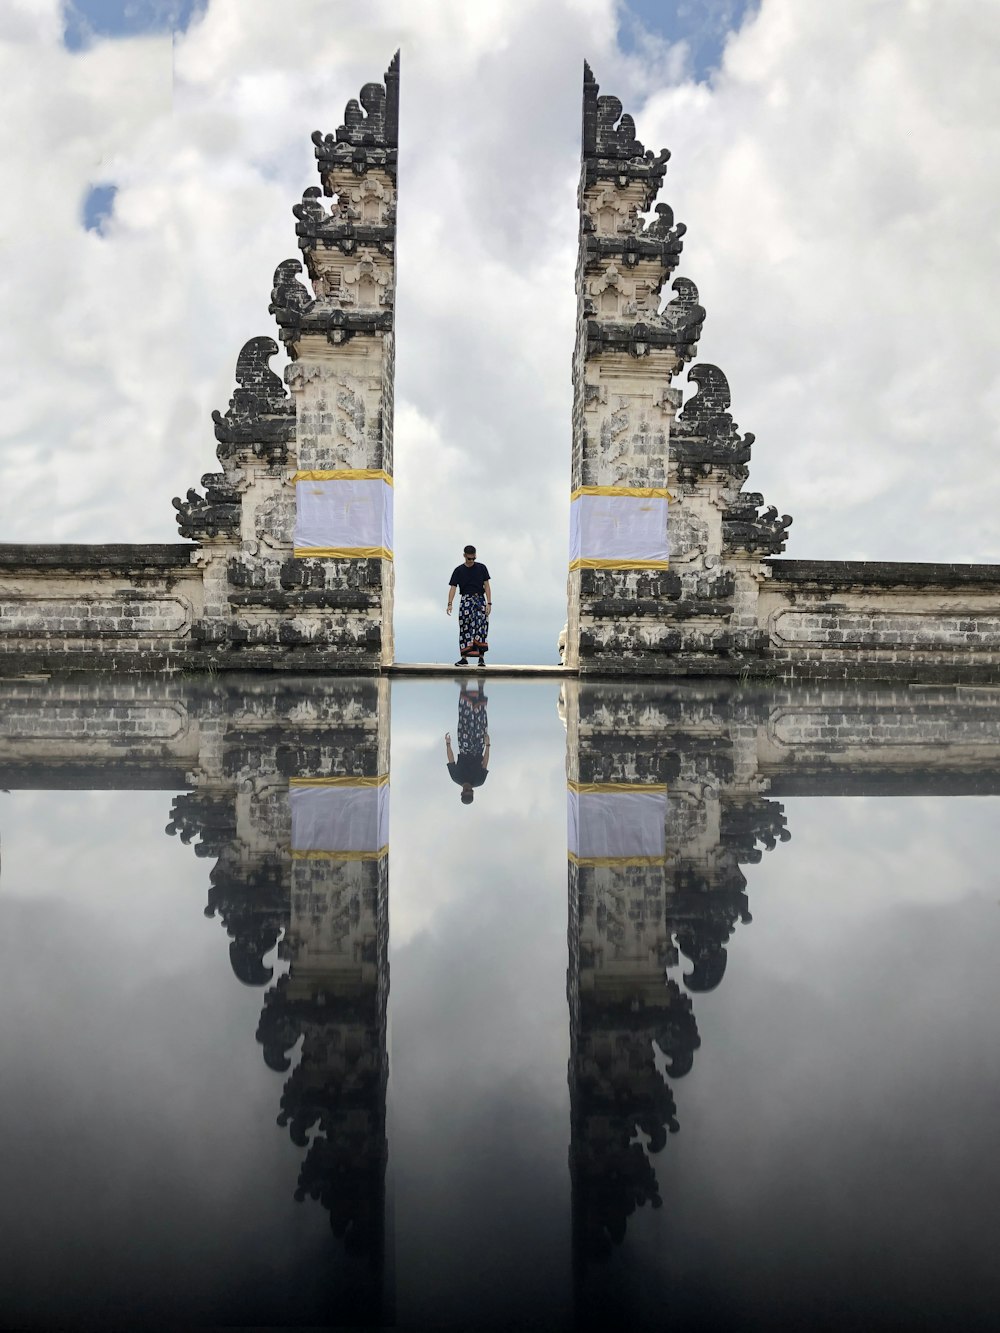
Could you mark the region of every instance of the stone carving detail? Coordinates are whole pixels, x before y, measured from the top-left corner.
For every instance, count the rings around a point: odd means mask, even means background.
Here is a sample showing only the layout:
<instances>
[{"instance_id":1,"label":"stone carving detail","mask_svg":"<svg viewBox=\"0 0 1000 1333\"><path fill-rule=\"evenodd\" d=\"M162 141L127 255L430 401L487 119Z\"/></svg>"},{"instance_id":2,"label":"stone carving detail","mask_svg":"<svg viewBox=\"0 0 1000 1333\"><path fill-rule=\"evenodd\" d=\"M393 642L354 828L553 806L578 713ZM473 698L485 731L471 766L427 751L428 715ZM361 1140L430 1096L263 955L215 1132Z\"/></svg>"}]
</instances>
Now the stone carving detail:
<instances>
[{"instance_id":1,"label":"stone carving detail","mask_svg":"<svg viewBox=\"0 0 1000 1333\"><path fill-rule=\"evenodd\" d=\"M690 375L698 390L678 417L682 394L670 382L684 363L695 357L706 315L693 280L674 276L668 301L660 305L660 293L676 267L685 233L668 204L655 202L670 154L653 155L636 137L634 123L616 98L601 95L589 67L584 67L583 132L573 420L572 487L665 488L669 498L664 546L682 584L674 596L636 596L625 574L643 562L639 552L623 552L620 567L600 598L585 595L585 571L570 570L566 661L582 670L682 672L707 668L741 669L766 651L765 639L754 623L758 583L745 576L734 593L733 570L752 575L752 562L782 550L790 519L739 493L747 479L752 435L740 436L729 413L729 387L717 366L697 366Z\"/></svg>"},{"instance_id":2,"label":"stone carving detail","mask_svg":"<svg viewBox=\"0 0 1000 1333\"><path fill-rule=\"evenodd\" d=\"M287 463L289 447L295 440L295 408L279 377L270 369L269 362L279 349L271 337L259 336L245 343L238 357L235 376L237 385L224 417L217 409L212 413L217 441L216 451L224 472L203 475L204 496L189 488L184 499L173 497L180 536L202 541L232 541L240 538L242 496L240 463L251 457L277 467Z\"/></svg>"},{"instance_id":3,"label":"stone carving detail","mask_svg":"<svg viewBox=\"0 0 1000 1333\"><path fill-rule=\"evenodd\" d=\"M736 471L744 481L748 471L743 465L749 461L754 436L750 433L741 436L728 410L731 403L729 384L723 372L713 364L703 362L689 368L686 378L696 385L696 392L686 403L674 422L670 439L672 455L677 464L716 466Z\"/></svg>"},{"instance_id":4,"label":"stone carving detail","mask_svg":"<svg viewBox=\"0 0 1000 1333\"><path fill-rule=\"evenodd\" d=\"M314 304L314 299L297 277L303 270L302 263L295 259L287 259L279 264L274 273L269 313L273 314L280 327L284 330L285 325Z\"/></svg>"},{"instance_id":5,"label":"stone carving detail","mask_svg":"<svg viewBox=\"0 0 1000 1333\"><path fill-rule=\"evenodd\" d=\"M236 836L236 820L231 793L227 792L219 794L207 791L183 792L174 798L165 832L170 836L178 836L185 845L194 844L195 856L219 858Z\"/></svg>"},{"instance_id":6,"label":"stone carving detail","mask_svg":"<svg viewBox=\"0 0 1000 1333\"><path fill-rule=\"evenodd\" d=\"M637 139L633 117L623 113L621 101L615 96L599 96L599 87L589 66L584 64L583 150L585 162L585 181L588 186L602 179L616 179L622 184L637 180L642 182L647 194L647 206L662 183L670 153L665 148L656 156Z\"/></svg>"},{"instance_id":7,"label":"stone carving detail","mask_svg":"<svg viewBox=\"0 0 1000 1333\"><path fill-rule=\"evenodd\" d=\"M240 533L240 497L224 474L204 474L200 483L206 488L204 497L190 487L184 500L174 496L172 503L177 512L177 524L181 536L199 540L231 539Z\"/></svg>"},{"instance_id":8,"label":"stone carving detail","mask_svg":"<svg viewBox=\"0 0 1000 1333\"><path fill-rule=\"evenodd\" d=\"M687 231L686 224L680 223L675 224L673 210L666 202L660 202L655 205L655 218L646 225L641 234L645 238L651 238L659 240L665 240L682 237Z\"/></svg>"},{"instance_id":9,"label":"stone carving detail","mask_svg":"<svg viewBox=\"0 0 1000 1333\"><path fill-rule=\"evenodd\" d=\"M726 548L732 550L742 550L759 555L777 555L784 549L787 539L787 530L792 524L791 515L778 516L778 510L771 505L762 513L758 512L764 504L764 498L760 493L741 493L735 502L723 513L723 541Z\"/></svg>"},{"instance_id":10,"label":"stone carving detail","mask_svg":"<svg viewBox=\"0 0 1000 1333\"><path fill-rule=\"evenodd\" d=\"M391 259L394 247L395 209L384 186L374 176L367 176L352 190L341 190L329 214L320 202L321 190L315 186L305 189L301 203L293 205L299 248L308 254L320 247L339 250L346 257L354 256L359 246L367 246Z\"/></svg>"},{"instance_id":11,"label":"stone carving detail","mask_svg":"<svg viewBox=\"0 0 1000 1333\"><path fill-rule=\"evenodd\" d=\"M337 306L328 298L320 300L311 297L296 275L303 270L299 260L290 259L282 262L275 271L270 310L279 326L279 335L294 360L298 355L298 344L305 333L322 333L332 345L346 343L357 333L387 333L392 331L392 309L347 309Z\"/></svg>"},{"instance_id":12,"label":"stone carving detail","mask_svg":"<svg viewBox=\"0 0 1000 1333\"><path fill-rule=\"evenodd\" d=\"M356 176L363 176L371 167L380 167L394 179L397 165L398 135L398 109L400 58L397 51L386 72L383 83L364 84L358 99L351 99L345 108L344 123L332 134L323 135L321 131L315 131L312 136L321 176L334 169L349 168Z\"/></svg>"},{"instance_id":13,"label":"stone carving detail","mask_svg":"<svg viewBox=\"0 0 1000 1333\"><path fill-rule=\"evenodd\" d=\"M237 385L224 417L217 409L212 413L218 445L217 455L224 464L246 447L256 456L278 463L287 461L287 447L295 439L295 422L294 405L279 376L270 369L269 362L279 351L277 343L270 337L262 336L249 339L238 356L235 376Z\"/></svg>"},{"instance_id":14,"label":"stone carving detail","mask_svg":"<svg viewBox=\"0 0 1000 1333\"><path fill-rule=\"evenodd\" d=\"M706 312L698 302L698 289L690 279L677 277L672 284L672 290L677 294L664 308L662 316L667 325L673 330L679 341L694 346L701 334Z\"/></svg>"}]
</instances>

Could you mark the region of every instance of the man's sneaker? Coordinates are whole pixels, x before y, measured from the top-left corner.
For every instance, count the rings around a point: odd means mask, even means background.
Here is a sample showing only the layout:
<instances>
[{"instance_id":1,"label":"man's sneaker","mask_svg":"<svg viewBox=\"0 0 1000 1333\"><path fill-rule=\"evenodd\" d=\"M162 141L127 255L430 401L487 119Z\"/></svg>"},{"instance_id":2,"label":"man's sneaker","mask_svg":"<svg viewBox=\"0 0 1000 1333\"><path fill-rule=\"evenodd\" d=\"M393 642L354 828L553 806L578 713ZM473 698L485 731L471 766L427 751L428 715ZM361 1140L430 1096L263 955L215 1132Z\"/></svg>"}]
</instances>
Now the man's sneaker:
<instances>
[{"instance_id":1,"label":"man's sneaker","mask_svg":"<svg viewBox=\"0 0 1000 1333\"><path fill-rule=\"evenodd\" d=\"M464 656L454 663L455 666L468 666L468 659Z\"/></svg>"},{"instance_id":2,"label":"man's sneaker","mask_svg":"<svg viewBox=\"0 0 1000 1333\"><path fill-rule=\"evenodd\" d=\"M478 667L485 667L485 660L483 656L480 656L478 660Z\"/></svg>"}]
</instances>

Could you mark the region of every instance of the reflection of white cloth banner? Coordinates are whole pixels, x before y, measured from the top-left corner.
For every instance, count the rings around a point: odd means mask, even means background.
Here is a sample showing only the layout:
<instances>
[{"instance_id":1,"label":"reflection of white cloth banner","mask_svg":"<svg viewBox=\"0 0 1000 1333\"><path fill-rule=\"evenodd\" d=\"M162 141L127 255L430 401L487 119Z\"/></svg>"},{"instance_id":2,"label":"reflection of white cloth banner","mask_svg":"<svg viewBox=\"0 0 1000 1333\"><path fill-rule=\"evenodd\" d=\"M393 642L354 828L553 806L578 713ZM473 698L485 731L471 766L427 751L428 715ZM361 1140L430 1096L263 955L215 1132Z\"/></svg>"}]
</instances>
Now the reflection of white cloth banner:
<instances>
[{"instance_id":1,"label":"reflection of white cloth banner","mask_svg":"<svg viewBox=\"0 0 1000 1333\"><path fill-rule=\"evenodd\" d=\"M613 567L663 568L668 566L667 510L670 493L664 488L594 487L580 487L572 494L570 512L570 569Z\"/></svg>"},{"instance_id":2,"label":"reflection of white cloth banner","mask_svg":"<svg viewBox=\"0 0 1000 1333\"><path fill-rule=\"evenodd\" d=\"M388 850L389 790L387 777L369 779L353 778L291 779L289 785L292 831L292 853L294 858L320 858L349 860L376 859Z\"/></svg>"},{"instance_id":3,"label":"reflection of white cloth banner","mask_svg":"<svg viewBox=\"0 0 1000 1333\"><path fill-rule=\"evenodd\" d=\"M568 842L570 859L582 864L660 863L666 859L666 840L667 788L660 785L570 783L568 790Z\"/></svg>"},{"instance_id":4,"label":"reflection of white cloth banner","mask_svg":"<svg viewBox=\"0 0 1000 1333\"><path fill-rule=\"evenodd\" d=\"M342 470L338 471L300 471L295 474L296 500L296 522L294 538L295 557L340 558L392 558L392 482L387 473L375 470Z\"/></svg>"}]
</instances>

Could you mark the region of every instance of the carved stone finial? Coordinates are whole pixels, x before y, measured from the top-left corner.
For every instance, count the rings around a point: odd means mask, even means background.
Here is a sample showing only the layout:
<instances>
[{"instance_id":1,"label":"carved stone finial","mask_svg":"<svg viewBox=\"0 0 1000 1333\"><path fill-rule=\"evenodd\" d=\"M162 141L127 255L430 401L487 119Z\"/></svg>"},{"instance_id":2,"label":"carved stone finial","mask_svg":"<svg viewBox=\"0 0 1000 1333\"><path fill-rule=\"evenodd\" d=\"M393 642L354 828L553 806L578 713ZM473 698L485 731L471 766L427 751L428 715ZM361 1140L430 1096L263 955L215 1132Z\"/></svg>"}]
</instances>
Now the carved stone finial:
<instances>
[{"instance_id":1,"label":"carved stone finial","mask_svg":"<svg viewBox=\"0 0 1000 1333\"><path fill-rule=\"evenodd\" d=\"M245 343L238 356L235 375L237 386L224 417L217 409L212 413L218 445L217 455L224 464L239 448L250 448L255 455L268 457L270 462L281 463L287 460L287 447L295 438L294 405L279 376L270 369L269 363L280 347L271 337L259 336Z\"/></svg>"},{"instance_id":2,"label":"carved stone finial","mask_svg":"<svg viewBox=\"0 0 1000 1333\"><path fill-rule=\"evenodd\" d=\"M398 108L400 57L397 50L381 83L368 83L363 86L357 99L351 99L345 108L343 124L332 134L323 135L321 131L315 131L312 136L321 176L333 167L348 167L359 177L372 167L379 167L395 178L398 144Z\"/></svg>"},{"instance_id":3,"label":"carved stone finial","mask_svg":"<svg viewBox=\"0 0 1000 1333\"><path fill-rule=\"evenodd\" d=\"M724 470L735 485L742 485L748 475L746 465L749 461L754 437L751 433L741 436L729 411L731 397L728 381L721 369L713 364L703 362L690 368L687 378L696 385L696 392L685 404L673 423L670 439L671 453L681 480L691 481L716 469Z\"/></svg>"},{"instance_id":4,"label":"carved stone finial","mask_svg":"<svg viewBox=\"0 0 1000 1333\"><path fill-rule=\"evenodd\" d=\"M583 162L585 183L589 185L601 179L616 179L623 185L630 181L641 181L646 189L647 205L652 201L663 180L670 154L666 148L656 155L637 138L634 120L631 115L623 114L622 102L615 96L599 96L599 87L588 64L585 61L583 93Z\"/></svg>"},{"instance_id":5,"label":"carved stone finial","mask_svg":"<svg viewBox=\"0 0 1000 1333\"><path fill-rule=\"evenodd\" d=\"M292 206L292 213L302 224L314 230L322 225L327 219L327 213L320 201L322 192L318 186L310 186L304 190L301 202Z\"/></svg>"},{"instance_id":6,"label":"carved stone finial","mask_svg":"<svg viewBox=\"0 0 1000 1333\"><path fill-rule=\"evenodd\" d=\"M757 493L741 493L734 502L723 514L723 542L725 549L746 551L758 556L778 555L782 552L787 541L787 530L794 520L788 515L779 516L776 507L770 506L762 513L758 512L764 505L763 495Z\"/></svg>"},{"instance_id":7,"label":"carved stone finial","mask_svg":"<svg viewBox=\"0 0 1000 1333\"><path fill-rule=\"evenodd\" d=\"M172 503L177 513L178 532L182 537L196 540L231 539L239 536L240 524L240 496L232 488L223 474L205 474L201 480L207 494L203 496L192 488L188 489L184 500L174 496Z\"/></svg>"},{"instance_id":8,"label":"carved stone finial","mask_svg":"<svg viewBox=\"0 0 1000 1333\"><path fill-rule=\"evenodd\" d=\"M676 295L665 307L661 315L666 323L674 332L678 341L691 349L690 355L701 334L706 313L698 301L698 289L690 279L679 277L672 282L671 289Z\"/></svg>"},{"instance_id":9,"label":"carved stone finial","mask_svg":"<svg viewBox=\"0 0 1000 1333\"><path fill-rule=\"evenodd\" d=\"M286 259L277 266L274 274L269 313L273 313L281 324L279 312L292 311L301 313L312 303L313 299L303 284L299 282L297 276L304 268L298 259Z\"/></svg>"}]
</instances>

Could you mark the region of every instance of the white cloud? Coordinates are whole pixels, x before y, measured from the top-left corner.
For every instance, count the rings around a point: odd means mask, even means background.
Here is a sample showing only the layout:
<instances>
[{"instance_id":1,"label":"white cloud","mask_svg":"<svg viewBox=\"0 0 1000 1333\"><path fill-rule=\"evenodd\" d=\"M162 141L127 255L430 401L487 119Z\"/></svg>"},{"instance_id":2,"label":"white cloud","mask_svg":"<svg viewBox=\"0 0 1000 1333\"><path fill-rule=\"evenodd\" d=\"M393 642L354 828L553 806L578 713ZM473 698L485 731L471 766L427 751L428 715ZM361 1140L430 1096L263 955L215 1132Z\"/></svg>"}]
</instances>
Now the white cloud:
<instances>
[{"instance_id":1,"label":"white cloud","mask_svg":"<svg viewBox=\"0 0 1000 1333\"><path fill-rule=\"evenodd\" d=\"M614 0L374 3L366 7L315 0L272 6L216 0L173 46L166 37L97 42L83 54L65 51L56 3L7 6L0 22L0 87L8 187L0 204L5 322L0 531L3 540L176 540L170 500L215 466L210 409L226 406L242 341L271 327L267 306L274 265L296 252L291 206L316 176L309 133L338 125L344 104L403 45L397 374L397 646L402 657L448 652L449 625L432 620L456 545L474 539L494 572L496 657L547 659L563 617L581 60L587 54L603 87L637 113L641 137L674 153L665 196L689 228L682 271L696 280L709 313L701 351L730 375L737 421L758 436L750 484L796 518L788 555L1000 560L995 454L999 322L988 285L997 268L989 199L1000 124L991 60L1000 18L990 7L846 0L835 8L771 0L732 38L712 84L676 83L684 52L657 42L627 55L616 46ZM97 180L120 187L104 236L83 231L80 201Z\"/></svg>"},{"instance_id":2,"label":"white cloud","mask_svg":"<svg viewBox=\"0 0 1000 1333\"><path fill-rule=\"evenodd\" d=\"M992 169L1000 143L1000 102L992 67L1000 14L974 2L950 7L854 0L834 8L765 0L757 17L729 42L722 70L710 89L663 89L639 116L639 131L655 143L670 142L675 156L666 194L690 229L682 268L697 280L708 315L700 352L726 369L734 391L734 416L758 437L750 483L795 518L788 555L981 560L1000 559L1000 537L994 517L1000 494L996 405L1000 323L992 312L997 254L991 215Z\"/></svg>"}]
</instances>

